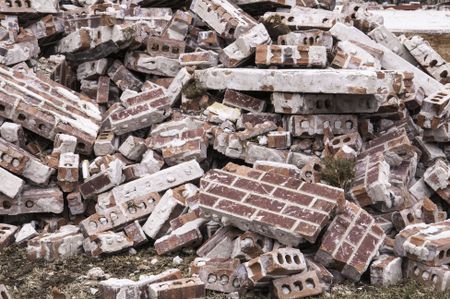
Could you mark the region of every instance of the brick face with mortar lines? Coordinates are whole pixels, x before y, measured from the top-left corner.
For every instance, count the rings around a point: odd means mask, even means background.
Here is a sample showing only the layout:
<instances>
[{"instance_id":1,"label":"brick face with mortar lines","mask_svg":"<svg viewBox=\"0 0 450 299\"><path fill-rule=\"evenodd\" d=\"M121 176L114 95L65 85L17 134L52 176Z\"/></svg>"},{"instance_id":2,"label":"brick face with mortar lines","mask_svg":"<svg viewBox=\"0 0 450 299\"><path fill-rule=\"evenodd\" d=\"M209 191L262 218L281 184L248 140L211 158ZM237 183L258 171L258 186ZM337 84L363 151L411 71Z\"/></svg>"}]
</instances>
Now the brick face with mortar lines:
<instances>
[{"instance_id":1,"label":"brick face with mortar lines","mask_svg":"<svg viewBox=\"0 0 450 299\"><path fill-rule=\"evenodd\" d=\"M247 167L229 163L221 170L216 169L208 172L201 180L201 190L199 195L200 205L204 215L216 219L215 215L222 217L223 222L227 221L243 230L251 230L276 239L286 245L295 246L305 240L314 243L322 229L328 224L337 205L337 200L344 197L344 190L319 184L310 184L294 178L252 169Z\"/></svg>"}]
</instances>

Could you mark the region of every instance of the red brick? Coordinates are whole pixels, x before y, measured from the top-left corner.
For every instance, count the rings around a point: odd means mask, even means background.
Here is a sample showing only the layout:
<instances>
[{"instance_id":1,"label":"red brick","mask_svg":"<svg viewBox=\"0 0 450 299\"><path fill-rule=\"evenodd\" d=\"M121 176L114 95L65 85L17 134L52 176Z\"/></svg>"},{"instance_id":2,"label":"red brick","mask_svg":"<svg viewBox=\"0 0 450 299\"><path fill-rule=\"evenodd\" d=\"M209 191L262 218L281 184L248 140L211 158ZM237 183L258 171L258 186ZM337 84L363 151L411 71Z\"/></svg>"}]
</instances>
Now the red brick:
<instances>
[{"instance_id":1,"label":"red brick","mask_svg":"<svg viewBox=\"0 0 450 299\"><path fill-rule=\"evenodd\" d=\"M265 195L270 194L274 188L275 187L270 186L266 184L262 184L254 181L239 178L234 184L233 186L236 187L244 189L249 191L254 192Z\"/></svg>"},{"instance_id":2,"label":"red brick","mask_svg":"<svg viewBox=\"0 0 450 299\"><path fill-rule=\"evenodd\" d=\"M273 193L274 196L285 199L298 204L307 206L312 202L313 198L313 197L295 192L280 188L277 188Z\"/></svg>"},{"instance_id":3,"label":"red brick","mask_svg":"<svg viewBox=\"0 0 450 299\"><path fill-rule=\"evenodd\" d=\"M344 235L346 231L346 228L352 224L346 220L342 218L338 218L334 220L336 221L336 222L334 226L327 231L327 234L338 237ZM336 248L336 244L333 237L329 237L331 238L324 238L322 242L321 247L323 247L323 249L328 251L332 251Z\"/></svg>"},{"instance_id":4,"label":"red brick","mask_svg":"<svg viewBox=\"0 0 450 299\"><path fill-rule=\"evenodd\" d=\"M329 202L321 199L317 199L314 203L312 207L316 209L324 211L328 213L332 212L335 208L335 204Z\"/></svg>"},{"instance_id":5,"label":"red brick","mask_svg":"<svg viewBox=\"0 0 450 299\"><path fill-rule=\"evenodd\" d=\"M222 199L217 205L216 208L224 210L229 212L235 214L245 217L250 217L255 213L256 209L245 206L232 201Z\"/></svg>"},{"instance_id":6,"label":"red brick","mask_svg":"<svg viewBox=\"0 0 450 299\"><path fill-rule=\"evenodd\" d=\"M322 223L328 216L311 210L302 208L295 206L288 206L283 212L284 215L296 218L299 218L303 220L315 223Z\"/></svg>"},{"instance_id":7,"label":"red brick","mask_svg":"<svg viewBox=\"0 0 450 299\"><path fill-rule=\"evenodd\" d=\"M315 226L305 222L299 221L299 223L297 227L296 226L295 231L301 234L307 240L311 242L314 242L317 236L320 232L320 230L318 230L318 226Z\"/></svg>"},{"instance_id":8,"label":"red brick","mask_svg":"<svg viewBox=\"0 0 450 299\"><path fill-rule=\"evenodd\" d=\"M277 215L277 214L264 211L259 211L256 217L258 221L271 224L275 224L284 228L289 229L294 225L296 221L294 219Z\"/></svg>"},{"instance_id":9,"label":"red brick","mask_svg":"<svg viewBox=\"0 0 450 299\"><path fill-rule=\"evenodd\" d=\"M203 180L213 181L218 180L223 184L227 184L231 185L236 177L236 176L229 174L231 173L222 172L224 171L211 170L205 176Z\"/></svg>"},{"instance_id":10,"label":"red brick","mask_svg":"<svg viewBox=\"0 0 450 299\"><path fill-rule=\"evenodd\" d=\"M268 210L279 212L282 210L285 205L285 204L279 201L265 197L260 196L252 194L250 195L249 195L245 201L245 202L255 206L258 207Z\"/></svg>"},{"instance_id":11,"label":"red brick","mask_svg":"<svg viewBox=\"0 0 450 299\"><path fill-rule=\"evenodd\" d=\"M353 246L345 242L341 244L341 245L336 253L336 259L338 260L345 261L349 259L350 259L351 255L354 253L355 249Z\"/></svg>"},{"instance_id":12,"label":"red brick","mask_svg":"<svg viewBox=\"0 0 450 299\"><path fill-rule=\"evenodd\" d=\"M302 183L302 181L297 179L295 179L285 176L280 175L273 173L265 173L261 180L269 183L279 185L286 188L295 189L295 190L299 188Z\"/></svg>"},{"instance_id":13,"label":"red brick","mask_svg":"<svg viewBox=\"0 0 450 299\"><path fill-rule=\"evenodd\" d=\"M327 198L336 201L339 197L343 195L342 190L332 188L325 185L321 185L308 183L304 183L300 188L300 190L319 196Z\"/></svg>"},{"instance_id":14,"label":"red brick","mask_svg":"<svg viewBox=\"0 0 450 299\"><path fill-rule=\"evenodd\" d=\"M237 201L241 201L246 195L244 192L234 189L221 185L211 184L207 191L215 195L223 197Z\"/></svg>"},{"instance_id":15,"label":"red brick","mask_svg":"<svg viewBox=\"0 0 450 299\"><path fill-rule=\"evenodd\" d=\"M213 207L215 204L219 199L213 196L202 193L201 193L197 195L200 203L207 206Z\"/></svg>"}]
</instances>

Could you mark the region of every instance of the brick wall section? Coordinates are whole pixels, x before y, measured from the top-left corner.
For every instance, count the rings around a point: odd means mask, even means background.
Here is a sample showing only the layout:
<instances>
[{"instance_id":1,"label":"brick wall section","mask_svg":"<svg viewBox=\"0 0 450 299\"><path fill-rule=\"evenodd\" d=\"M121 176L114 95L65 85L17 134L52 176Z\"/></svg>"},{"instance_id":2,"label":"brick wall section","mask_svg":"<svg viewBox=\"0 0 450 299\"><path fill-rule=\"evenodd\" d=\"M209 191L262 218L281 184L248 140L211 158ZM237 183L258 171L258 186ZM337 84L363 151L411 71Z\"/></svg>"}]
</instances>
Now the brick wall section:
<instances>
[{"instance_id":1,"label":"brick wall section","mask_svg":"<svg viewBox=\"0 0 450 299\"><path fill-rule=\"evenodd\" d=\"M6 67L0 67L0 78L4 83L0 89L0 116L10 119L28 129L41 136L52 141L57 133L65 133L77 137L78 143L78 150L83 153L88 154L94 143L99 129L100 113L97 105L88 98L42 76L38 77L16 71Z\"/></svg>"},{"instance_id":2,"label":"brick wall section","mask_svg":"<svg viewBox=\"0 0 450 299\"><path fill-rule=\"evenodd\" d=\"M360 277L367 269L371 261L377 253L385 238L385 234L381 227L377 225L374 218L364 210L355 204L347 202L342 212L333 220L323 238L322 243L315 257L316 260L325 266L335 268L341 271L344 276L355 281L359 281Z\"/></svg>"},{"instance_id":3,"label":"brick wall section","mask_svg":"<svg viewBox=\"0 0 450 299\"><path fill-rule=\"evenodd\" d=\"M337 205L336 201L344 196L343 190L336 188L319 184L309 184L294 178L266 172L230 163L222 170L211 170L201 179L201 190L199 194L199 205L203 212L205 217L217 215L226 217L233 225L245 231L250 230L275 239L286 245L296 246L303 238L314 243L322 229L328 222Z\"/></svg>"}]
</instances>

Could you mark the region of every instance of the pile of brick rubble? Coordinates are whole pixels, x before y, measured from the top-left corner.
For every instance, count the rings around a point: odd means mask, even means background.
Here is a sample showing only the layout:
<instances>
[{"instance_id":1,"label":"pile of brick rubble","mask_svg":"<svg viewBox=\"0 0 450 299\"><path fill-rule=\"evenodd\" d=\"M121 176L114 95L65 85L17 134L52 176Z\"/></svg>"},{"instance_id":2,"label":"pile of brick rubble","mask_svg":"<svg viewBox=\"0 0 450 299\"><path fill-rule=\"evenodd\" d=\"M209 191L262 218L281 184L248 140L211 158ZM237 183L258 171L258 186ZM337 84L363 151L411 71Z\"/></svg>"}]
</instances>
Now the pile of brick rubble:
<instances>
[{"instance_id":1,"label":"pile of brick rubble","mask_svg":"<svg viewBox=\"0 0 450 299\"><path fill-rule=\"evenodd\" d=\"M259 0L218 0L168 1L144 0L115 1L77 0L0 0L0 207L0 249L15 243L26 247L29 259L51 261L81 254L99 257L134 248L153 246L159 256L194 247L197 257L191 265L191 277L182 278L177 268L136 280L113 278L99 282L103 298L205 298L205 289L228 293L241 293L253 288L267 288L275 298L301 298L321 293L344 279L358 282L367 271L372 285L392 285L406 278L442 291L450 289L450 225L446 211L450 203L450 120L449 64L420 37L396 37L383 26L383 20L371 14L364 3L348 3L338 12L333 1ZM338 186L323 176L326 159L351 163L355 178ZM7 286L0 287L1 298L9 298ZM327 169L338 174L340 169Z\"/></svg>"}]
</instances>

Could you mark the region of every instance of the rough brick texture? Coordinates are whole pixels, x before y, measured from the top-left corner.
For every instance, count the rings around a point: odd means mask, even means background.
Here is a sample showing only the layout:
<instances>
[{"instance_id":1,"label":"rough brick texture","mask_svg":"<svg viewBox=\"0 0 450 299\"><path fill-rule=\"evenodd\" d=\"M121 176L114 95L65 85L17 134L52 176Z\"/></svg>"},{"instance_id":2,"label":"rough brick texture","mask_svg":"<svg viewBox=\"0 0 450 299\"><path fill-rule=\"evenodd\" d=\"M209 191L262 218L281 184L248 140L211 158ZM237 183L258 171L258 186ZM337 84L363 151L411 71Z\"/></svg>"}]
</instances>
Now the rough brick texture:
<instances>
[{"instance_id":1,"label":"rough brick texture","mask_svg":"<svg viewBox=\"0 0 450 299\"><path fill-rule=\"evenodd\" d=\"M202 178L199 199L199 204L205 216L215 218L219 217L245 231L249 229L269 237L274 238L282 243L295 246L304 239L314 243L319 233L328 222L336 206L336 200L343 197L343 190L319 184L309 184L296 179L272 173L265 172L230 163L222 170L211 170Z\"/></svg>"},{"instance_id":2,"label":"rough brick texture","mask_svg":"<svg viewBox=\"0 0 450 299\"><path fill-rule=\"evenodd\" d=\"M378 250L382 244L385 237L385 233L376 223L374 218L360 207L353 203L347 202L342 212L333 221L330 225L325 234L320 247L315 256L316 260L326 266L329 266L340 270L343 275L351 280L358 281L363 273L366 271L371 261L378 252Z\"/></svg>"}]
</instances>

